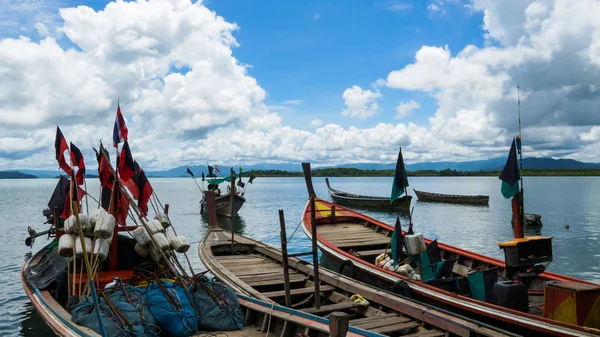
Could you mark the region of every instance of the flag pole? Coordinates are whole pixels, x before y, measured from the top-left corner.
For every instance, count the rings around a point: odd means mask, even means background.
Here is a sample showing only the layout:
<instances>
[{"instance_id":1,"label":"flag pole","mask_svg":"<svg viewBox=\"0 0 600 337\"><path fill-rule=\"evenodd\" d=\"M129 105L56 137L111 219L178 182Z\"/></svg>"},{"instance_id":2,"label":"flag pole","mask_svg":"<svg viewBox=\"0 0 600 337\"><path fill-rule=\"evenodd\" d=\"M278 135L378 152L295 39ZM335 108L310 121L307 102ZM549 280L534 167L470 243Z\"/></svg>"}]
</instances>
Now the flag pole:
<instances>
[{"instance_id":1,"label":"flag pole","mask_svg":"<svg viewBox=\"0 0 600 337\"><path fill-rule=\"evenodd\" d=\"M522 150L521 123L520 100L520 87L518 84L517 88L518 106L518 115L519 131L517 143L517 148L519 155L520 172L519 173L521 186L520 191L520 214L519 214L521 222L523 225L524 217L524 199L523 176L523 165Z\"/></svg>"},{"instance_id":2,"label":"flag pole","mask_svg":"<svg viewBox=\"0 0 600 337\"><path fill-rule=\"evenodd\" d=\"M188 173L190 173L190 174L197 186L201 192L205 192L203 190L197 182L194 175L193 174L192 172L191 174L191 169L190 171L188 166L187 170L188 168Z\"/></svg>"}]
</instances>

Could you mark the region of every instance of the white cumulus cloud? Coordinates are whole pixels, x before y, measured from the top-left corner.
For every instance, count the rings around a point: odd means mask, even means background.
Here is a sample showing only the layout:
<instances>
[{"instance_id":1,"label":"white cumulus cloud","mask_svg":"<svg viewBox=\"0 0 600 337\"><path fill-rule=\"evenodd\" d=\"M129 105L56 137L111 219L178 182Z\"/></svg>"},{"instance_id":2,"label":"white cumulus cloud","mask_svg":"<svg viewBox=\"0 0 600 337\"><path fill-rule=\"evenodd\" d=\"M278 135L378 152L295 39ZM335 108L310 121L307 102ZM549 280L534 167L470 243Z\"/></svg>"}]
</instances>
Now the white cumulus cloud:
<instances>
[{"instance_id":1,"label":"white cumulus cloud","mask_svg":"<svg viewBox=\"0 0 600 337\"><path fill-rule=\"evenodd\" d=\"M350 88L348 88L344 91L342 96L346 109L340 115L360 119L367 119L373 116L377 113L379 106L375 99L381 98L381 93L368 90L364 90L360 87L355 85Z\"/></svg>"},{"instance_id":2,"label":"white cumulus cloud","mask_svg":"<svg viewBox=\"0 0 600 337\"><path fill-rule=\"evenodd\" d=\"M403 118L409 116L413 111L418 109L420 108L420 104L413 100L409 100L411 101L404 102L400 102L400 103L396 108L396 118Z\"/></svg>"}]
</instances>

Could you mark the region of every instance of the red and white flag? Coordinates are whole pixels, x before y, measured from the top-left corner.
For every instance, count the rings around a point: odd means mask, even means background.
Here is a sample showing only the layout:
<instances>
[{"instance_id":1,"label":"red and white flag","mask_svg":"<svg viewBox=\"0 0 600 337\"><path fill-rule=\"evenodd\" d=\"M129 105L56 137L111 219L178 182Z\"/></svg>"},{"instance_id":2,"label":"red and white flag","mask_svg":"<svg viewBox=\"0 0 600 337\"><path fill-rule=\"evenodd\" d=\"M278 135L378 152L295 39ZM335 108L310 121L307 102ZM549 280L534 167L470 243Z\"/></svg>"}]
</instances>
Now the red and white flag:
<instances>
[{"instance_id":1,"label":"red and white flag","mask_svg":"<svg viewBox=\"0 0 600 337\"><path fill-rule=\"evenodd\" d=\"M218 165L216 163L214 167L216 172L219 173L220 171L220 169Z\"/></svg>"}]
</instances>

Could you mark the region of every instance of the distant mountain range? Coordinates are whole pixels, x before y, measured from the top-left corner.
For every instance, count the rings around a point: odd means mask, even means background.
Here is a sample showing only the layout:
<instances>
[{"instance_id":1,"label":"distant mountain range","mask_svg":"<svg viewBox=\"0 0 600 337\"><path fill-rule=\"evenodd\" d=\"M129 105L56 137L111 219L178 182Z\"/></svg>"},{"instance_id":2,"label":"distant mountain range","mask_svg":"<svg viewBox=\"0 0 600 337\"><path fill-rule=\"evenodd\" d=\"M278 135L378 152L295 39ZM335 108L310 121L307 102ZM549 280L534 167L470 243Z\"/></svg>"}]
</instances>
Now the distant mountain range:
<instances>
[{"instance_id":1,"label":"distant mountain range","mask_svg":"<svg viewBox=\"0 0 600 337\"><path fill-rule=\"evenodd\" d=\"M501 170L506 162L506 157L498 157L485 160L458 162L425 162L405 165L408 171L429 170L441 170L448 169L460 171L486 171ZM569 170L600 169L600 163L586 163L571 159L556 159L543 157L541 158L524 158L523 163L523 169L554 170ZM207 169L206 165L196 165L194 166L182 166L167 170L159 171L147 171L147 177L184 177L188 176L185 170L189 167L198 178L203 170L207 174ZM242 166L244 171L259 170L277 170L295 172L301 172L301 167L300 163L271 164L265 163L264 164L246 165ZM394 169L396 163L381 164L383 163L356 163L322 167L316 168L355 168L363 170L387 170ZM31 175L40 178L56 178L61 172L58 170L11 170L3 172L4 176L0 175L1 180L8 173L19 173L27 175ZM230 166L222 165L221 172L219 175L225 175ZM237 173L240 166L235 166L234 169Z\"/></svg>"}]
</instances>

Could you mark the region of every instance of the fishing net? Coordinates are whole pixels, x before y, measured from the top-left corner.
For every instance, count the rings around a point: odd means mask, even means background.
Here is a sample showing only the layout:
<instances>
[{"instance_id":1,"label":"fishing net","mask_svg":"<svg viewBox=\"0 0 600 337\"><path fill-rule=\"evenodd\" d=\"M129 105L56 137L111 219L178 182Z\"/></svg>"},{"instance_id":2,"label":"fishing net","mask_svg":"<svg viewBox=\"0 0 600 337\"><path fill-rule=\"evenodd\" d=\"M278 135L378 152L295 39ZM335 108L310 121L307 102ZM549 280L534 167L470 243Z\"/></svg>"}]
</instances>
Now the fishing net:
<instances>
[{"instance_id":1,"label":"fishing net","mask_svg":"<svg viewBox=\"0 0 600 337\"><path fill-rule=\"evenodd\" d=\"M186 291L187 290L177 283L171 282L164 280L160 280L160 284L157 282L148 283L144 296L157 325L160 329L168 335L174 337L183 337L192 335L198 332L198 316Z\"/></svg>"},{"instance_id":2,"label":"fishing net","mask_svg":"<svg viewBox=\"0 0 600 337\"><path fill-rule=\"evenodd\" d=\"M199 279L196 283L190 286L189 291L192 295L197 308L201 314L199 320L199 329L206 331L230 331L243 329L244 318L237 297L231 288L219 282L210 281L204 277Z\"/></svg>"}]
</instances>

